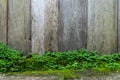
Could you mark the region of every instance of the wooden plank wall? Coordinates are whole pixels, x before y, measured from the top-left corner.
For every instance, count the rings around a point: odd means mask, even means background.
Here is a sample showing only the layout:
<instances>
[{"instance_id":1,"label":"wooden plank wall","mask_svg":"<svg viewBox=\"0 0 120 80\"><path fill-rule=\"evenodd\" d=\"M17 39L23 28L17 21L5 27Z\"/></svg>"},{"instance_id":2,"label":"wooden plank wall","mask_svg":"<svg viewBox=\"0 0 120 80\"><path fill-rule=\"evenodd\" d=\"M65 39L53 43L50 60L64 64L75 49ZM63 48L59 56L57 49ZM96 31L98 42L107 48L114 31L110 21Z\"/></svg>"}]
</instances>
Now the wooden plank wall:
<instances>
[{"instance_id":1,"label":"wooden plank wall","mask_svg":"<svg viewBox=\"0 0 120 80\"><path fill-rule=\"evenodd\" d=\"M86 11L87 7L87 0L60 0L60 9L59 13L60 11L59 18L60 18L59 23L60 23L58 31L59 43L59 51L73 50L75 49L79 50L81 48L85 48L86 42L86 35L87 19L87 13L86 15L87 11L86 13L87 9Z\"/></svg>"},{"instance_id":2,"label":"wooden plank wall","mask_svg":"<svg viewBox=\"0 0 120 80\"><path fill-rule=\"evenodd\" d=\"M117 13L118 11L118 18L116 19L118 19L117 23L118 21L118 52L120 52L120 0L118 0L118 6L117 11L118 9Z\"/></svg>"},{"instance_id":3,"label":"wooden plank wall","mask_svg":"<svg viewBox=\"0 0 120 80\"><path fill-rule=\"evenodd\" d=\"M58 27L58 1L60 0L45 0L45 24L44 22L45 26L44 25L45 29L45 34L44 32L45 36L44 34L45 38L44 37L45 42L44 44L45 46L45 51L58 51L58 38L56 37L58 37L57 33Z\"/></svg>"},{"instance_id":4,"label":"wooden plank wall","mask_svg":"<svg viewBox=\"0 0 120 80\"><path fill-rule=\"evenodd\" d=\"M31 19L32 25L32 31L31 29L32 33L31 32L32 36L31 34L32 43L30 44L32 44L31 48L32 46L32 52L39 53L44 53L45 48L44 47L44 16L45 6L45 2L44 1L46 0L31 0L31 4L33 4L31 6L32 20Z\"/></svg>"},{"instance_id":5,"label":"wooden plank wall","mask_svg":"<svg viewBox=\"0 0 120 80\"><path fill-rule=\"evenodd\" d=\"M36 0L32 0L32 51L35 52L43 53L45 51L58 51L58 40L57 36L58 20L58 0L39 0L41 1Z\"/></svg>"},{"instance_id":6,"label":"wooden plank wall","mask_svg":"<svg viewBox=\"0 0 120 80\"><path fill-rule=\"evenodd\" d=\"M117 3L117 0L88 0L88 23L87 38L87 49L90 50L95 50L99 52L100 54L103 53L113 53L117 51L117 28L116 24L117 18L116 19L117 11L116 7Z\"/></svg>"},{"instance_id":7,"label":"wooden plank wall","mask_svg":"<svg viewBox=\"0 0 120 80\"><path fill-rule=\"evenodd\" d=\"M30 41L31 43L30 34L30 30L31 32L30 27L30 0L9 0L8 4L9 8L8 6L9 11L8 14L8 45L14 48L15 49L24 50L22 51L29 52L30 50Z\"/></svg>"},{"instance_id":8,"label":"wooden plank wall","mask_svg":"<svg viewBox=\"0 0 120 80\"><path fill-rule=\"evenodd\" d=\"M120 0L0 0L0 42L2 42L6 43L11 47L15 49L22 50L26 53L31 52L40 53L40 54L45 52L46 51L64 51L77 49L78 50L82 48L86 48L91 51L91 50L95 50L99 52L99 54L105 53L105 54L118 52L116 50L120 51L120 4Z\"/></svg>"},{"instance_id":9,"label":"wooden plank wall","mask_svg":"<svg viewBox=\"0 0 120 80\"><path fill-rule=\"evenodd\" d=\"M7 34L6 30L7 32L7 0L0 0L0 41L6 43L6 35L7 37L6 33Z\"/></svg>"}]
</instances>

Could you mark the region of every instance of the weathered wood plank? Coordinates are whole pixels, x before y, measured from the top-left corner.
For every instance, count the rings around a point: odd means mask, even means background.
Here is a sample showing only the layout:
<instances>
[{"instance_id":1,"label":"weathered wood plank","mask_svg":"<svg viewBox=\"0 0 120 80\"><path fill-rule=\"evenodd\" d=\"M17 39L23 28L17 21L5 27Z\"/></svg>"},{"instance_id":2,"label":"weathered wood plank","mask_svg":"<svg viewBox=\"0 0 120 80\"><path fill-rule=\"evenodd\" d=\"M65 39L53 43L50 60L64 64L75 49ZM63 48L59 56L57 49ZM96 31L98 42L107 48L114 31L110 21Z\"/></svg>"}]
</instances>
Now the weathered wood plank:
<instances>
[{"instance_id":1,"label":"weathered wood plank","mask_svg":"<svg viewBox=\"0 0 120 80\"><path fill-rule=\"evenodd\" d=\"M24 50L22 51L29 52L30 50L30 44L31 46L30 41L31 43L30 37L31 39L30 34L30 0L9 0L9 6L8 21L8 45L14 48L15 49Z\"/></svg>"},{"instance_id":2,"label":"weathered wood plank","mask_svg":"<svg viewBox=\"0 0 120 80\"><path fill-rule=\"evenodd\" d=\"M45 0L45 38L44 36L45 44L44 42L45 46L45 51L58 51L58 38L56 37L58 37L57 33L58 25L58 1L60 0Z\"/></svg>"},{"instance_id":3,"label":"weathered wood plank","mask_svg":"<svg viewBox=\"0 0 120 80\"><path fill-rule=\"evenodd\" d=\"M45 4L44 0L31 0L31 2L32 6L31 4L32 10L31 8L32 16L32 52L39 53L44 53L44 49L45 51L44 46L44 16Z\"/></svg>"},{"instance_id":4,"label":"weathered wood plank","mask_svg":"<svg viewBox=\"0 0 120 80\"><path fill-rule=\"evenodd\" d=\"M117 33L116 18L117 20L116 15L116 10L117 0L88 0L88 28L87 32L88 30L87 37L87 49L90 50L95 50L99 52L99 54L106 53L106 54L109 53L113 53L117 51Z\"/></svg>"},{"instance_id":5,"label":"weathered wood plank","mask_svg":"<svg viewBox=\"0 0 120 80\"><path fill-rule=\"evenodd\" d=\"M118 50L120 53L120 0L118 0Z\"/></svg>"},{"instance_id":6,"label":"weathered wood plank","mask_svg":"<svg viewBox=\"0 0 120 80\"><path fill-rule=\"evenodd\" d=\"M86 8L87 10L86 6L87 8L87 0L60 0L60 15L59 13L60 17L59 15L60 21L59 19L60 23L58 31L59 41L59 51L73 50L75 49L79 50L81 48L85 48L86 42L86 33L87 21L87 17L86 12L87 14L86 10L87 12Z\"/></svg>"},{"instance_id":7,"label":"weathered wood plank","mask_svg":"<svg viewBox=\"0 0 120 80\"><path fill-rule=\"evenodd\" d=\"M6 43L6 38L7 34L6 36L7 24L7 0L0 0L0 42L2 42Z\"/></svg>"}]
</instances>

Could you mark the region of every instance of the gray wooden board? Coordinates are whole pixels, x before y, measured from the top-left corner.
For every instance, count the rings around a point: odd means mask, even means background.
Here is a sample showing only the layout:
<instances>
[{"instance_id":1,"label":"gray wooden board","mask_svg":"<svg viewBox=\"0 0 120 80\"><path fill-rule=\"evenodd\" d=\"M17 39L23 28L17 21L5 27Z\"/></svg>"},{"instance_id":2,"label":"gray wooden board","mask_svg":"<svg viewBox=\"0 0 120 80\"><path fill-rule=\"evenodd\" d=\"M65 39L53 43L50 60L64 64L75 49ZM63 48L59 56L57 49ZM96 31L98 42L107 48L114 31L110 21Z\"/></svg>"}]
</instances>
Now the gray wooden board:
<instances>
[{"instance_id":1,"label":"gray wooden board","mask_svg":"<svg viewBox=\"0 0 120 80\"><path fill-rule=\"evenodd\" d=\"M31 7L32 17L32 37L31 35L32 39L32 52L39 53L39 54L44 53L45 48L44 47L44 17L45 13L44 15L45 5L45 0L31 0L31 2L32 6L31 4L32 9Z\"/></svg>"},{"instance_id":2,"label":"gray wooden board","mask_svg":"<svg viewBox=\"0 0 120 80\"><path fill-rule=\"evenodd\" d=\"M30 45L31 40L30 33L30 0L9 0L9 5L8 3L9 7L8 20L8 45L15 49L22 50L26 52L29 52L30 51L30 47L31 43Z\"/></svg>"},{"instance_id":3,"label":"gray wooden board","mask_svg":"<svg viewBox=\"0 0 120 80\"><path fill-rule=\"evenodd\" d=\"M6 33L7 29L7 0L0 0L0 42L2 42L6 43L6 37L7 37Z\"/></svg>"},{"instance_id":4,"label":"gray wooden board","mask_svg":"<svg viewBox=\"0 0 120 80\"><path fill-rule=\"evenodd\" d=\"M45 46L45 51L58 51L58 38L56 37L58 37L57 33L58 27L58 1L60 0L45 0L45 23L44 21L45 25L45 38L44 36L45 44L44 42Z\"/></svg>"},{"instance_id":5,"label":"gray wooden board","mask_svg":"<svg viewBox=\"0 0 120 80\"><path fill-rule=\"evenodd\" d=\"M86 42L86 35L87 19L87 0L60 0L59 3L60 3L59 8L60 8L59 13L59 26L58 31L59 47L59 51L61 51L74 50L74 49L78 50L82 48L85 48Z\"/></svg>"},{"instance_id":6,"label":"gray wooden board","mask_svg":"<svg viewBox=\"0 0 120 80\"><path fill-rule=\"evenodd\" d=\"M117 21L116 14L117 16L116 10L117 0L88 0L88 22L87 37L87 49L90 50L95 50L100 54L107 53L105 54L111 53L115 53L117 50L117 32L116 19Z\"/></svg>"},{"instance_id":7,"label":"gray wooden board","mask_svg":"<svg viewBox=\"0 0 120 80\"><path fill-rule=\"evenodd\" d=\"M120 53L120 0L118 0L118 50Z\"/></svg>"}]
</instances>

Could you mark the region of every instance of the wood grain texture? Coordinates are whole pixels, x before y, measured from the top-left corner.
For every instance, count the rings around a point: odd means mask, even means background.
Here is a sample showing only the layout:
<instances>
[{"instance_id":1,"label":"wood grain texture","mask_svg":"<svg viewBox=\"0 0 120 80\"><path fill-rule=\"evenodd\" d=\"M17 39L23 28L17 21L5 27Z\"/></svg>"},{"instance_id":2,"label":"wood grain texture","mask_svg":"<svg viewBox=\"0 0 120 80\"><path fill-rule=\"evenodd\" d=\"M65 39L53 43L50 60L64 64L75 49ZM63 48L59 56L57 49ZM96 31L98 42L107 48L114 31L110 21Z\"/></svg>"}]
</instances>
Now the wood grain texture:
<instances>
[{"instance_id":1,"label":"wood grain texture","mask_svg":"<svg viewBox=\"0 0 120 80\"><path fill-rule=\"evenodd\" d=\"M117 0L88 0L88 28L87 32L88 30L87 35L87 49L90 50L95 50L99 52L99 54L106 53L106 54L111 53L115 53L117 50L117 33L116 18L117 20L116 15L116 10Z\"/></svg>"},{"instance_id":2,"label":"wood grain texture","mask_svg":"<svg viewBox=\"0 0 120 80\"><path fill-rule=\"evenodd\" d=\"M118 0L118 52L120 52L120 0Z\"/></svg>"},{"instance_id":3,"label":"wood grain texture","mask_svg":"<svg viewBox=\"0 0 120 80\"><path fill-rule=\"evenodd\" d=\"M61 51L74 50L74 49L78 50L82 48L85 48L86 42L86 33L87 21L87 17L86 12L87 14L86 10L87 11L86 9L87 5L87 0L61 0L59 1L60 3L60 9L59 13L60 11L59 17L60 19L59 20L60 24L58 29L59 45L59 51Z\"/></svg>"},{"instance_id":4,"label":"wood grain texture","mask_svg":"<svg viewBox=\"0 0 120 80\"><path fill-rule=\"evenodd\" d=\"M32 52L39 53L39 54L44 53L45 48L44 47L44 17L45 13L44 15L45 9L45 0L31 0L32 8L31 10L32 14Z\"/></svg>"},{"instance_id":5,"label":"wood grain texture","mask_svg":"<svg viewBox=\"0 0 120 80\"><path fill-rule=\"evenodd\" d=\"M45 0L45 23L44 21L45 27L45 38L44 36L45 44L44 42L45 46L45 51L58 51L58 38L56 37L58 37L57 33L58 27L58 1L60 0Z\"/></svg>"},{"instance_id":6,"label":"wood grain texture","mask_svg":"<svg viewBox=\"0 0 120 80\"><path fill-rule=\"evenodd\" d=\"M6 39L7 33L6 35L7 25L7 0L0 0L0 42L6 43Z\"/></svg>"},{"instance_id":7,"label":"wood grain texture","mask_svg":"<svg viewBox=\"0 0 120 80\"><path fill-rule=\"evenodd\" d=\"M25 51L25 53L30 51L30 44L31 46L30 41L31 43L30 37L31 39L30 34L30 0L9 0L9 6L8 21L8 45L15 49L17 49Z\"/></svg>"}]
</instances>

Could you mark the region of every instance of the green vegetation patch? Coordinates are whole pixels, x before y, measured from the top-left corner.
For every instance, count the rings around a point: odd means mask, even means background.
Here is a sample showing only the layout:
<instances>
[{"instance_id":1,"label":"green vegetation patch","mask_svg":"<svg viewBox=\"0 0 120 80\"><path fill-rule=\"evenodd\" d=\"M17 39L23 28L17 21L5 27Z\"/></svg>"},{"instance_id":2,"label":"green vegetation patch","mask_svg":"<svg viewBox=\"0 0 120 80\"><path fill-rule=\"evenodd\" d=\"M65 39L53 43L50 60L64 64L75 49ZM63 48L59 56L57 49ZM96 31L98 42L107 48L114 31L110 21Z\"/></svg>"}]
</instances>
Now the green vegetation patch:
<instances>
[{"instance_id":1,"label":"green vegetation patch","mask_svg":"<svg viewBox=\"0 0 120 80\"><path fill-rule=\"evenodd\" d=\"M15 72L22 73L28 73L33 74L31 73L39 74L43 74L41 73L48 74L57 74L57 75L61 74L72 75L72 76L78 72L83 72L87 70L95 73L94 71L106 73L115 72L119 72L120 70L120 53L113 54L109 55L104 55L100 56L94 51L87 51L86 49L76 50L69 51L63 52L46 52L45 54L41 55L35 54L31 54L31 56L29 58L25 56L22 56L22 52L20 51L15 50L9 47L2 43L0 43L0 72L3 73L10 73L12 72L17 73Z\"/></svg>"},{"instance_id":2,"label":"green vegetation patch","mask_svg":"<svg viewBox=\"0 0 120 80\"><path fill-rule=\"evenodd\" d=\"M5 75L24 75L28 76L26 75L31 76L29 75L34 76L57 76L61 77L74 78L78 78L78 75L75 74L74 71L70 70L49 70L45 71L33 71L19 72L10 72Z\"/></svg>"}]
</instances>

